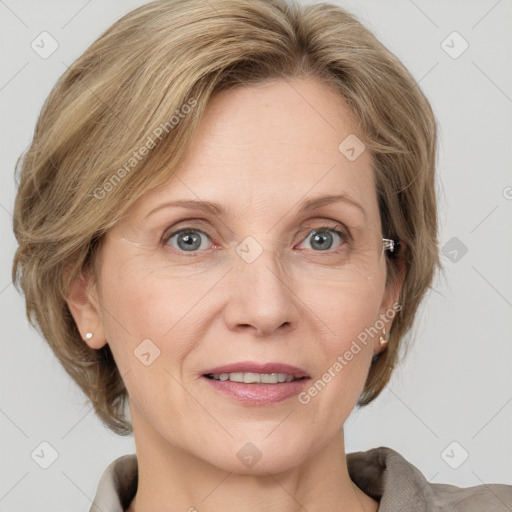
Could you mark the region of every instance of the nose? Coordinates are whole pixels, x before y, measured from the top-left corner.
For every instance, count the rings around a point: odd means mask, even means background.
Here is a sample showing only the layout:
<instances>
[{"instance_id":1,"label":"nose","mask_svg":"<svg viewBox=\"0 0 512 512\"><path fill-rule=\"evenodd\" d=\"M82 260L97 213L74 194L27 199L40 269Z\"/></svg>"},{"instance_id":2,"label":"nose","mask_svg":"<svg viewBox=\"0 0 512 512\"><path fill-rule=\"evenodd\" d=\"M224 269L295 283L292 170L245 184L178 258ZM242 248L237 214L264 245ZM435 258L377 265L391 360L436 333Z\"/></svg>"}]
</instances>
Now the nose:
<instances>
[{"instance_id":1,"label":"nose","mask_svg":"<svg viewBox=\"0 0 512 512\"><path fill-rule=\"evenodd\" d=\"M290 279L282 269L276 256L265 250L255 260L250 263L241 258L235 262L235 268L230 272L229 293L224 316L227 325L231 331L253 331L255 336L262 337L278 332L284 332L296 328L300 314L298 300L293 291L293 284Z\"/></svg>"}]
</instances>

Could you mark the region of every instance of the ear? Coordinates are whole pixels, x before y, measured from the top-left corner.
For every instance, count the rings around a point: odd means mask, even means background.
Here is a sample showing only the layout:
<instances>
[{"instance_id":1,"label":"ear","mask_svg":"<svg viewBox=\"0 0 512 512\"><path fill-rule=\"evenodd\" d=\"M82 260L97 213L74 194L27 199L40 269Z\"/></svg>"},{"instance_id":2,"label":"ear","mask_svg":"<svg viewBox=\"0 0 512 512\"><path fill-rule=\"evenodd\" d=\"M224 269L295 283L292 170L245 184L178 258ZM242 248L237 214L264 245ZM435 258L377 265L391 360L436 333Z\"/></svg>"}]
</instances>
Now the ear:
<instances>
[{"instance_id":1,"label":"ear","mask_svg":"<svg viewBox=\"0 0 512 512\"><path fill-rule=\"evenodd\" d=\"M398 312L402 309L402 305L398 302L405 278L406 274L406 268L404 254L407 249L406 245L401 240L400 245L400 253L398 254L397 265L398 271L394 281L390 282L386 287L379 311L379 319L385 324L386 338L389 334L394 318ZM380 342L380 335L375 337L374 354L379 353L382 349Z\"/></svg>"},{"instance_id":2,"label":"ear","mask_svg":"<svg viewBox=\"0 0 512 512\"><path fill-rule=\"evenodd\" d=\"M107 343L104 332L103 324L99 311L101 307L98 298L97 288L89 272L84 272L72 282L67 294L66 301L77 326L82 338L88 346L94 349L100 349ZM86 339L86 333L92 333L93 335L90 339Z\"/></svg>"}]
</instances>

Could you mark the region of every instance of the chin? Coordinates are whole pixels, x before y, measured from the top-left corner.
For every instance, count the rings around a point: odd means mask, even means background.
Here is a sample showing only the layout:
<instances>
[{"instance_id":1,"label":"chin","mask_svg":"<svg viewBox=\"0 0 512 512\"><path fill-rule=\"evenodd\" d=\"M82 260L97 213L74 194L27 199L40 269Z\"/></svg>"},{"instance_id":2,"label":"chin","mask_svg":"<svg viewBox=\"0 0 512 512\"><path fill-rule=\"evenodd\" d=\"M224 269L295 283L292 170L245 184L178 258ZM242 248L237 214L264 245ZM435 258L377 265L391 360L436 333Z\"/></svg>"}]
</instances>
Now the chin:
<instances>
[{"instance_id":1,"label":"chin","mask_svg":"<svg viewBox=\"0 0 512 512\"><path fill-rule=\"evenodd\" d=\"M238 474L257 475L264 475L285 472L299 465L307 454L307 443L290 442L290 435L280 436L272 434L266 440L267 432L263 435L249 436L245 434L242 439L236 437L227 442L225 447L208 457L209 462L224 470ZM203 459L206 454L202 453ZM273 435L274 439L270 440Z\"/></svg>"},{"instance_id":2,"label":"chin","mask_svg":"<svg viewBox=\"0 0 512 512\"><path fill-rule=\"evenodd\" d=\"M268 474L277 474L286 472L298 466L300 462L297 457L296 450L287 449L284 453L276 451L266 456L263 452L259 460L255 459L251 462L240 461L237 455L233 458L231 454L226 454L216 461L215 465L228 472L238 474L260 476L268 476Z\"/></svg>"}]
</instances>

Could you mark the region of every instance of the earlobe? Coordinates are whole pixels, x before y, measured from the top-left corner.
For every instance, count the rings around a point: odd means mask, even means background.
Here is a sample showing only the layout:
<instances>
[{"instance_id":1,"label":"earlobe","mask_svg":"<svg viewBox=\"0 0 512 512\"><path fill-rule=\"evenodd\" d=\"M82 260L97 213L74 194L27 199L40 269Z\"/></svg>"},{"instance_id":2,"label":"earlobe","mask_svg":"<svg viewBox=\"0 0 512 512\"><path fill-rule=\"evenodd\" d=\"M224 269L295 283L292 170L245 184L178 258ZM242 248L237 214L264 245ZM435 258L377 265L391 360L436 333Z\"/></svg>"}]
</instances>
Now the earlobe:
<instances>
[{"instance_id":1,"label":"earlobe","mask_svg":"<svg viewBox=\"0 0 512 512\"><path fill-rule=\"evenodd\" d=\"M66 299L67 304L83 340L90 347L94 349L101 349L107 342L105 338L103 326L99 310L99 302L96 288L92 283L90 276L87 274L82 274L74 280L70 286Z\"/></svg>"}]
</instances>

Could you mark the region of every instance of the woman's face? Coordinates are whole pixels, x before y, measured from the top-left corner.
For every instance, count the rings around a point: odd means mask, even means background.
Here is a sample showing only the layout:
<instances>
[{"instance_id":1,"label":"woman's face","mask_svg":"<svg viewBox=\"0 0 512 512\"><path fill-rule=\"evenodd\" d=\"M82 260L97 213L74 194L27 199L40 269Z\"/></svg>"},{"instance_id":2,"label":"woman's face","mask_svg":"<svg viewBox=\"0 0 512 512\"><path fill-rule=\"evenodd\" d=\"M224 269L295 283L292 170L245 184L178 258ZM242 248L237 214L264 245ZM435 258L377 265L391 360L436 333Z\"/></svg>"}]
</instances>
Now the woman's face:
<instances>
[{"instance_id":1,"label":"woman's face","mask_svg":"<svg viewBox=\"0 0 512 512\"><path fill-rule=\"evenodd\" d=\"M361 136L350 114L337 95L321 82L312 80L278 81L228 91L213 98L186 158L166 184L141 196L124 219L107 234L101 250L98 286L91 294L98 300L98 327L89 343L97 349L108 341L127 388L136 441L193 455L231 472L276 472L295 466L323 448L338 434L363 389L373 354L379 350L379 334L363 336L397 300L398 290L385 290L385 256L380 256L382 234L370 154L360 144ZM207 378L212 369L241 362L247 373L297 373L285 368L250 368L247 363L292 365L308 377L293 383L249 383L255 376L243 376L247 384ZM326 195L343 195L349 198L302 210L303 203ZM217 204L223 212L215 212L192 205L199 200ZM189 206L160 206L177 200ZM346 229L352 229L355 242L346 237Z\"/></svg>"}]
</instances>

